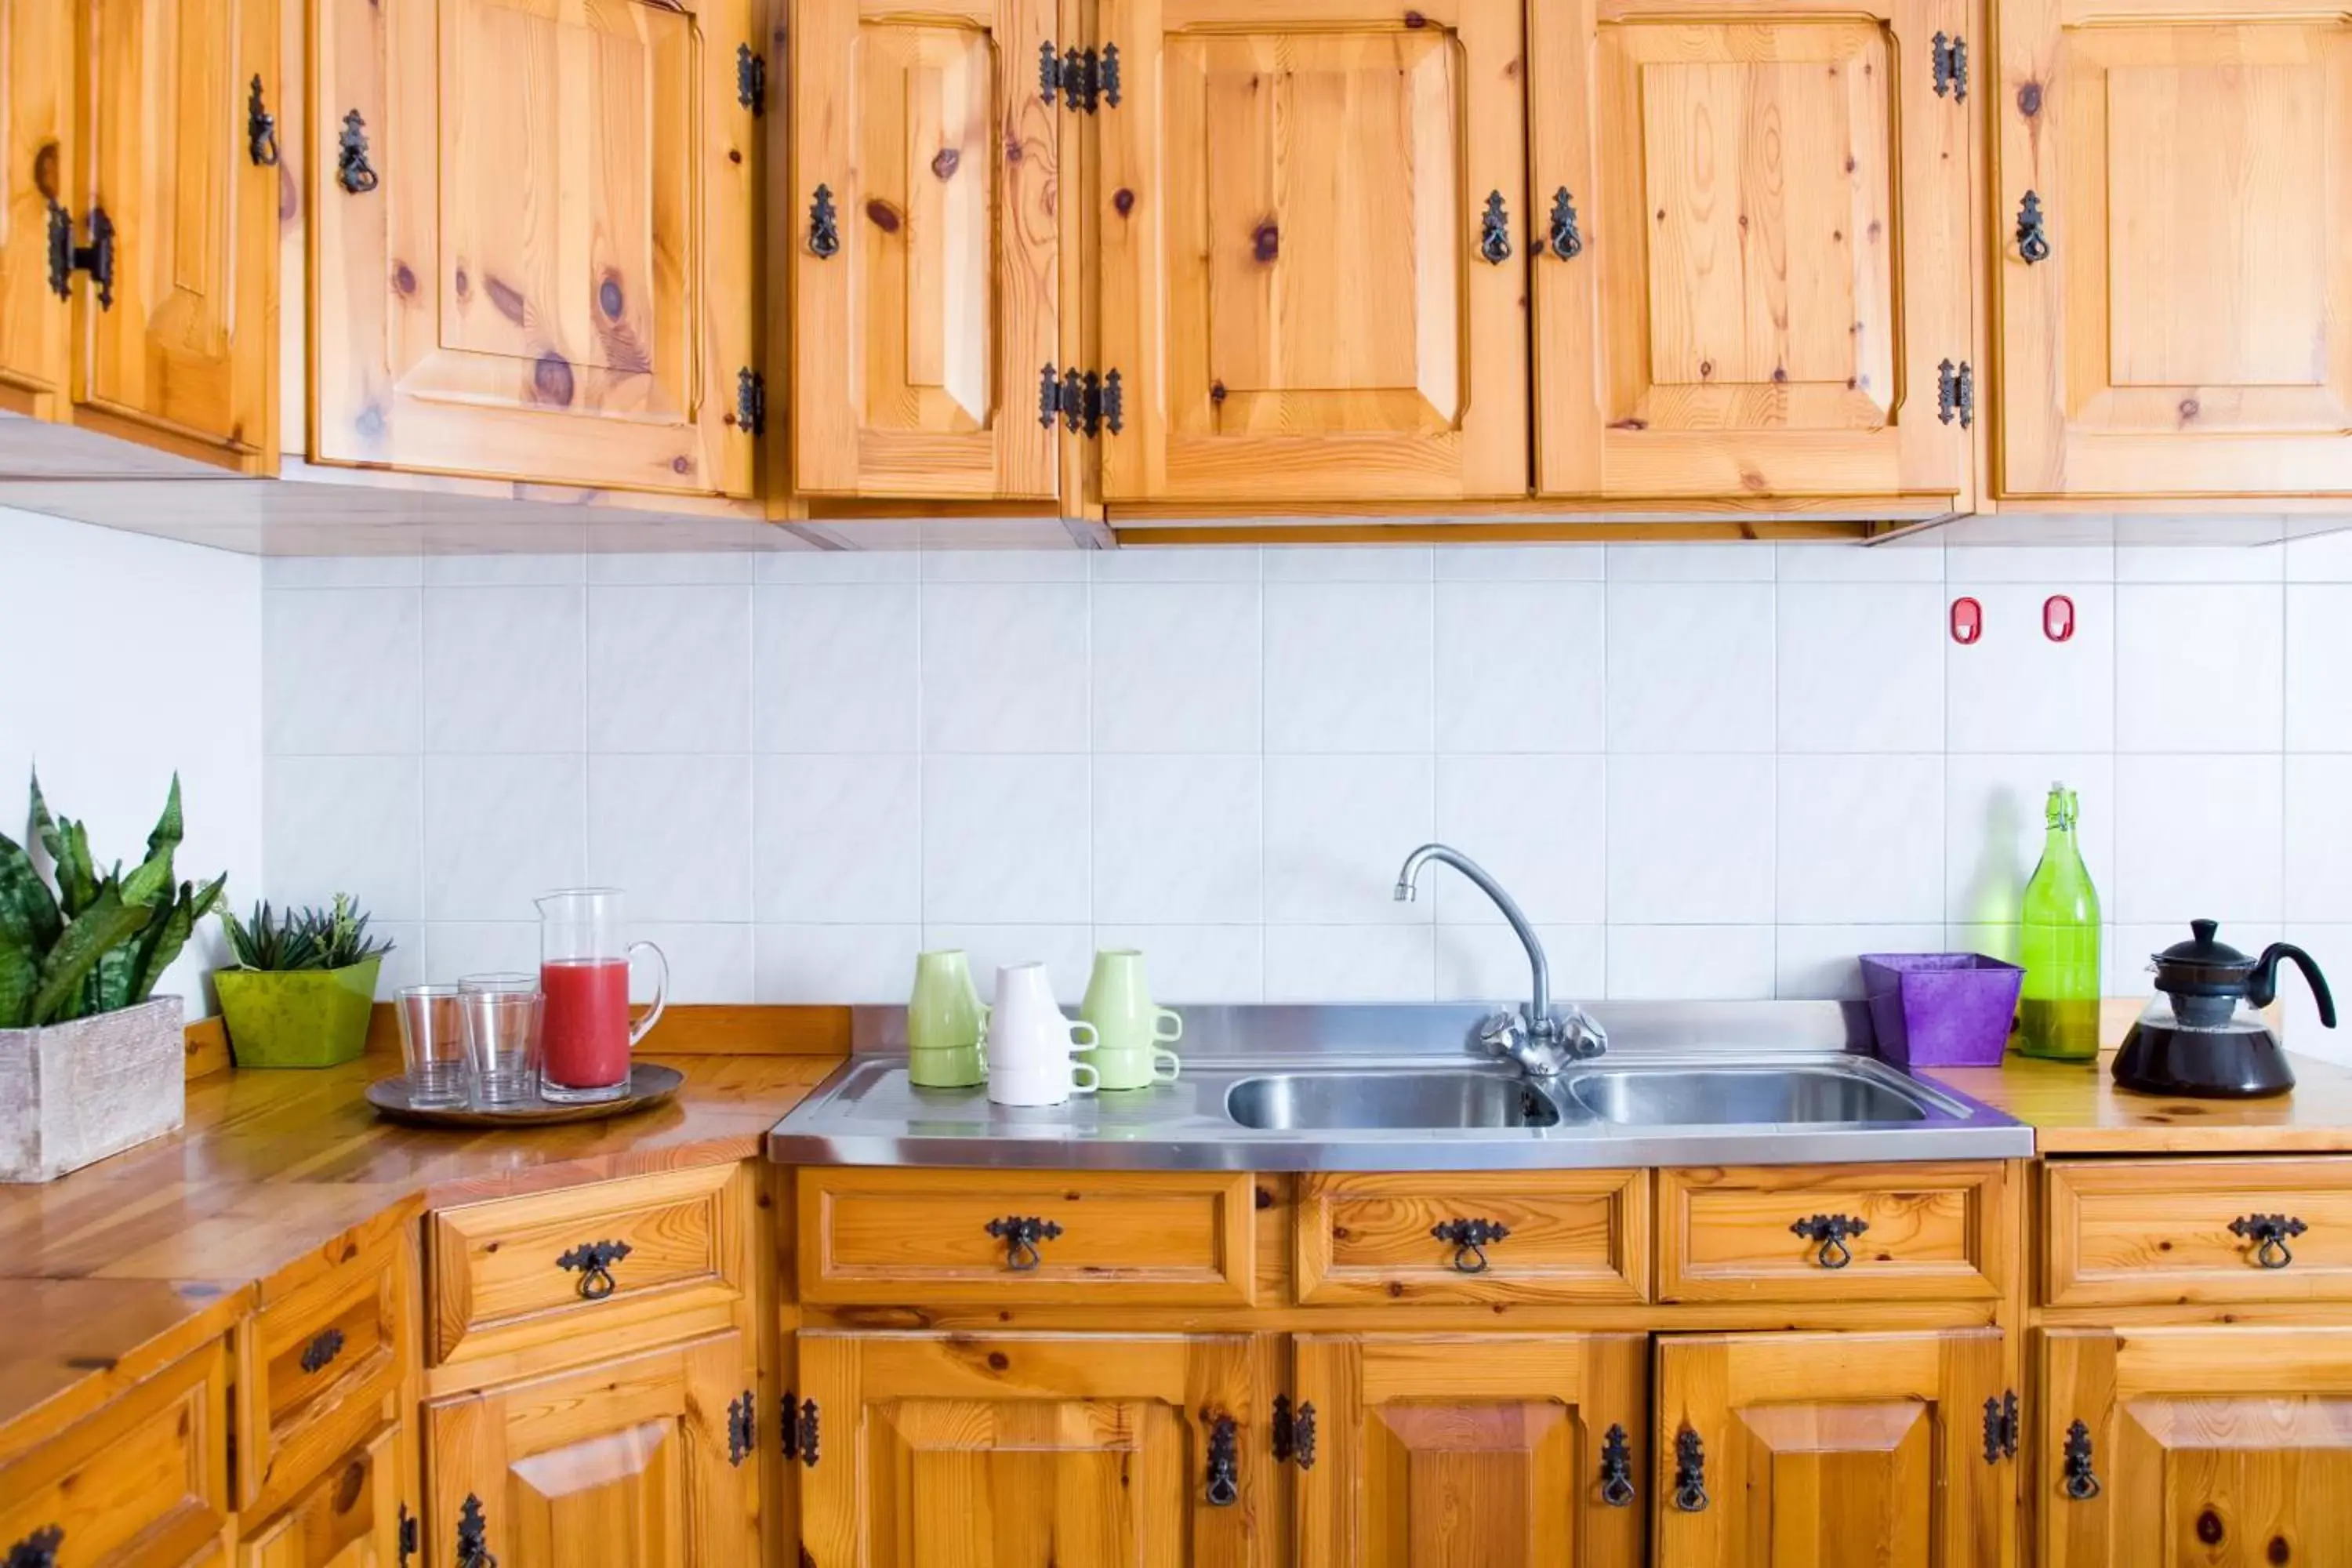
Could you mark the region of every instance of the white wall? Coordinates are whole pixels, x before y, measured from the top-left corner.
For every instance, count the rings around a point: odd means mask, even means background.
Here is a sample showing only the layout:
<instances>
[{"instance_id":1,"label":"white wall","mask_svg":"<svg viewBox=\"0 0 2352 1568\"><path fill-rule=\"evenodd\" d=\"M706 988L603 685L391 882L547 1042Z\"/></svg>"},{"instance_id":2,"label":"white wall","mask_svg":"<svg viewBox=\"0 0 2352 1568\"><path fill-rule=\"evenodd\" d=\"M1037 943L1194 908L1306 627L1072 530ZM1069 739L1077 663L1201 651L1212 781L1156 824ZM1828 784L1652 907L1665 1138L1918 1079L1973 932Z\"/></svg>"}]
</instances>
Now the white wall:
<instances>
[{"instance_id":1,"label":"white wall","mask_svg":"<svg viewBox=\"0 0 2352 1568\"><path fill-rule=\"evenodd\" d=\"M1848 993L1860 950L2008 946L2000 922L2039 850L2042 792L2056 777L2081 789L2087 854L2111 921L2110 992L2143 993L2145 955L2208 914L2247 948L2289 933L2352 982L2352 534L2269 549L1708 546L456 559L271 563L267 591L268 890L280 900L358 892L403 942L387 981L530 963L532 892L587 879L623 884L691 1000L898 1000L922 945L967 945L981 963L1042 956L1074 995L1095 944L1145 946L1160 994L1174 1001L1509 996L1526 984L1517 951L1486 903L1443 868L1416 905L1390 900L1398 860L1433 836L1485 860L1540 922L1565 995L1764 997ZM1946 636L1950 599L1981 599L1990 629L1973 648ZM2063 591L2077 605L2081 630L2063 646L2040 635L2042 599Z\"/></svg>"},{"instance_id":2,"label":"white wall","mask_svg":"<svg viewBox=\"0 0 2352 1568\"><path fill-rule=\"evenodd\" d=\"M175 864L183 879L200 880L227 870L232 896L249 900L262 893L262 563L240 555L0 509L0 830L26 842L28 781L36 763L52 810L89 821L95 855L135 862L163 805L173 769L180 772L188 833ZM159 989L184 995L191 1018L209 1013L202 974L220 959L217 924L207 920Z\"/></svg>"}]
</instances>

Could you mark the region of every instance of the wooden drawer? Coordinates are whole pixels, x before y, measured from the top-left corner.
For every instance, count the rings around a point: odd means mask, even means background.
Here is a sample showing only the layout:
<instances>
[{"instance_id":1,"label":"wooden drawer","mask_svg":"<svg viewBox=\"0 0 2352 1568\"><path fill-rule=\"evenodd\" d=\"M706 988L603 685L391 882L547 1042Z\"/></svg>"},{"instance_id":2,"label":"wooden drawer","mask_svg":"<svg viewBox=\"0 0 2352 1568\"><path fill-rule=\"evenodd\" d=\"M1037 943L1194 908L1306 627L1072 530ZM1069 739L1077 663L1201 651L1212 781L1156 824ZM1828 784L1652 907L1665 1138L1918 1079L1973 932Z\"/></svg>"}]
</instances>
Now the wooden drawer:
<instances>
[{"instance_id":1,"label":"wooden drawer","mask_svg":"<svg viewBox=\"0 0 2352 1568\"><path fill-rule=\"evenodd\" d=\"M231 1362L226 1340L210 1342L0 1471L0 1555L16 1562L12 1548L25 1546L30 1562L51 1561L34 1553L45 1531L57 1531L54 1561L62 1565L107 1564L109 1568L177 1567L218 1546L230 1511L227 1405Z\"/></svg>"},{"instance_id":2,"label":"wooden drawer","mask_svg":"<svg viewBox=\"0 0 2352 1568\"><path fill-rule=\"evenodd\" d=\"M2051 1306L2263 1302L2352 1299L2352 1157L2207 1159L2169 1158L2051 1163L2044 1167L2044 1300ZM2258 1219L2278 1217L2305 1227L2268 1256L2278 1267L2263 1267Z\"/></svg>"},{"instance_id":3,"label":"wooden drawer","mask_svg":"<svg viewBox=\"0 0 2352 1568\"><path fill-rule=\"evenodd\" d=\"M394 1230L329 1258L308 1260L244 1327L239 1338L237 1490L241 1510L275 1506L308 1484L367 1433L397 1416L398 1390L403 1374L409 1233Z\"/></svg>"},{"instance_id":4,"label":"wooden drawer","mask_svg":"<svg viewBox=\"0 0 2352 1568\"><path fill-rule=\"evenodd\" d=\"M1302 1177L1295 1243L1296 1289L1301 1304L1359 1304L1378 1301L1475 1302L1564 1300L1635 1302L1648 1300L1649 1177L1642 1170L1430 1174L1322 1174ZM1481 1226L1506 1233L1476 1248L1457 1243L1476 1240Z\"/></svg>"},{"instance_id":5,"label":"wooden drawer","mask_svg":"<svg viewBox=\"0 0 2352 1568\"><path fill-rule=\"evenodd\" d=\"M1999 1297L2016 1224L2002 1166L1992 1163L1920 1163L1838 1167L1674 1168L1659 1172L1658 1300L1662 1301L1970 1300ZM1847 1263L1821 1236L1816 1221L1841 1219L1867 1226L1846 1238Z\"/></svg>"},{"instance_id":6,"label":"wooden drawer","mask_svg":"<svg viewBox=\"0 0 2352 1568\"><path fill-rule=\"evenodd\" d=\"M403 1507L398 1447L407 1439L407 1427L386 1426L352 1449L344 1452L288 1508L257 1528L241 1528L237 1561L240 1568L393 1568L408 1561L401 1556L400 1530Z\"/></svg>"},{"instance_id":7,"label":"wooden drawer","mask_svg":"<svg viewBox=\"0 0 2352 1568\"><path fill-rule=\"evenodd\" d=\"M433 1359L436 1364L562 1342L581 1333L659 1322L666 1339L731 1325L733 1309L745 1294L749 1268L752 1173L740 1163L656 1173L436 1211L429 1226ZM693 1316L694 1308L716 1308L714 1316Z\"/></svg>"},{"instance_id":8,"label":"wooden drawer","mask_svg":"<svg viewBox=\"0 0 2352 1568\"><path fill-rule=\"evenodd\" d=\"M1255 1215L1253 1178L1243 1173L1085 1173L803 1168L798 1174L798 1278L804 1300L833 1303L1013 1302L1252 1305L1255 1300ZM1034 1261L1003 1231L1013 1220L1037 1222Z\"/></svg>"}]
</instances>

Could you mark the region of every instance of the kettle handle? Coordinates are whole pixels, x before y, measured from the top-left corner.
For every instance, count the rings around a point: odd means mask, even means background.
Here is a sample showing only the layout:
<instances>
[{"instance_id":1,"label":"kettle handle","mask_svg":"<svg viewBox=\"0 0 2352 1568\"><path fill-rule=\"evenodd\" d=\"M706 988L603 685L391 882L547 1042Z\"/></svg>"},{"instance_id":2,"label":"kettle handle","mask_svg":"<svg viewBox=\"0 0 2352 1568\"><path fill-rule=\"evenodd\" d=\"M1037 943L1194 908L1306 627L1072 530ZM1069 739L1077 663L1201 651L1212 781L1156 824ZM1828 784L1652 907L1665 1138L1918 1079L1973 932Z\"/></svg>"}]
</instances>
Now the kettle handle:
<instances>
[{"instance_id":1,"label":"kettle handle","mask_svg":"<svg viewBox=\"0 0 2352 1568\"><path fill-rule=\"evenodd\" d=\"M2314 960L2303 950L2290 943L2277 942L2266 948L2250 977L2247 1000L2257 1008L2267 1006L2276 998L2276 967L2281 959L2290 959L2299 967L2314 994L2321 1025L2331 1029L2336 1026L2336 1010L2328 985Z\"/></svg>"}]
</instances>

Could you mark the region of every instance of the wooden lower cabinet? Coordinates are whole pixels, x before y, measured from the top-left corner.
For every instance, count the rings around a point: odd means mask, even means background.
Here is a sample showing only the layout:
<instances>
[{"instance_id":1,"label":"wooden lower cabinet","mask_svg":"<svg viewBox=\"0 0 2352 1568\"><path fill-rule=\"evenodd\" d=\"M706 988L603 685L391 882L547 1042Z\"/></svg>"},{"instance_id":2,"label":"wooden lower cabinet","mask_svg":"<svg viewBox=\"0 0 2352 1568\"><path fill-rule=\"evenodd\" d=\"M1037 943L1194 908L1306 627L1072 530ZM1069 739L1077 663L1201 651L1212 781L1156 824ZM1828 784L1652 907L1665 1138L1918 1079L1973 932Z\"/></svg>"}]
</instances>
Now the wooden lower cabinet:
<instances>
[{"instance_id":1,"label":"wooden lower cabinet","mask_svg":"<svg viewBox=\"0 0 2352 1568\"><path fill-rule=\"evenodd\" d=\"M1986 1460L1983 1436L1984 1404L2004 1393L2001 1335L1995 1330L1906 1333L1750 1333L1662 1337L1656 1353L1657 1568L1859 1568L1864 1564L1937 1564L1941 1568L1999 1568L2013 1491L2009 1458Z\"/></svg>"},{"instance_id":2,"label":"wooden lower cabinet","mask_svg":"<svg viewBox=\"0 0 2352 1568\"><path fill-rule=\"evenodd\" d=\"M240 1568L407 1568L400 1537L408 1514L403 1500L404 1448L409 1428L396 1425L385 1428L332 1465L289 1508L264 1524L244 1531L236 1561Z\"/></svg>"},{"instance_id":3,"label":"wooden lower cabinet","mask_svg":"<svg viewBox=\"0 0 2352 1568\"><path fill-rule=\"evenodd\" d=\"M572 1371L436 1400L427 1404L427 1562L469 1564L469 1550L484 1549L504 1568L753 1568L759 1562L757 1434L775 1427L756 1421L754 1362L746 1335L730 1331L640 1354L620 1355ZM752 1415L753 1442L738 1441L735 1422Z\"/></svg>"},{"instance_id":4,"label":"wooden lower cabinet","mask_svg":"<svg viewBox=\"0 0 2352 1568\"><path fill-rule=\"evenodd\" d=\"M1572 1568L1639 1564L1649 1499L1644 1469L1646 1335L1302 1335L1295 1340L1297 1409L1314 1412L1315 1453L1297 1479L1297 1562L1300 1568Z\"/></svg>"},{"instance_id":5,"label":"wooden lower cabinet","mask_svg":"<svg viewBox=\"0 0 2352 1568\"><path fill-rule=\"evenodd\" d=\"M1270 1436L1274 1341L1247 1334L970 1334L804 1332L796 1342L803 1414L814 1403L818 1448L800 1477L802 1562L808 1568L910 1568L918 1564L1129 1565L1132 1568L1267 1568L1278 1559ZM1231 1452L1232 1491L1221 1482L1225 1453Z\"/></svg>"},{"instance_id":6,"label":"wooden lower cabinet","mask_svg":"<svg viewBox=\"0 0 2352 1568\"><path fill-rule=\"evenodd\" d=\"M2352 1328L2187 1328L2049 1330L2041 1338L2042 1373L2033 1499L2040 1568L2135 1568L2140 1564L2195 1563L2202 1568L2252 1568L2265 1564L2330 1568L2352 1562Z\"/></svg>"}]
</instances>

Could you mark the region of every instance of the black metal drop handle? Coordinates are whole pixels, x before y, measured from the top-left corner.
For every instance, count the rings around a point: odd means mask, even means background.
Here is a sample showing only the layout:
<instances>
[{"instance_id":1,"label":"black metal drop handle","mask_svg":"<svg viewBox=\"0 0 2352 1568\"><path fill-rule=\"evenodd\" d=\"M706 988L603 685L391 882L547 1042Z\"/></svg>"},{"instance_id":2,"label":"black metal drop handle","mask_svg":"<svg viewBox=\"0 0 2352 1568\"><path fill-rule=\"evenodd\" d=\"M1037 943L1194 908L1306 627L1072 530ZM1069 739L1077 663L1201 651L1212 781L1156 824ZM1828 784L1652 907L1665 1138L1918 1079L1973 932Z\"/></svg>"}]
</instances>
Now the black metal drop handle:
<instances>
[{"instance_id":1,"label":"black metal drop handle","mask_svg":"<svg viewBox=\"0 0 2352 1568\"><path fill-rule=\"evenodd\" d=\"M2069 1500L2078 1501L2089 1500L2099 1496L2102 1489L2094 1468L2093 1443L2086 1423L2077 1419L2068 1428L2063 1452L2063 1491Z\"/></svg>"},{"instance_id":2,"label":"black metal drop handle","mask_svg":"<svg viewBox=\"0 0 2352 1568\"><path fill-rule=\"evenodd\" d=\"M354 109L346 113L339 139L337 182L348 194L362 195L376 190L380 180L369 160L369 146L363 117Z\"/></svg>"},{"instance_id":3,"label":"black metal drop handle","mask_svg":"<svg viewBox=\"0 0 2352 1568\"><path fill-rule=\"evenodd\" d=\"M1577 213L1570 192L1564 186L1556 190L1549 221L1549 242L1552 254L1563 260L1572 259L1580 255L1584 247Z\"/></svg>"},{"instance_id":4,"label":"black metal drop handle","mask_svg":"<svg viewBox=\"0 0 2352 1568\"><path fill-rule=\"evenodd\" d=\"M1510 1231L1506 1225L1482 1218L1452 1218L1433 1226L1432 1237L1454 1247L1451 1266L1459 1273L1478 1274L1486 1271L1490 1262L1484 1248L1508 1237Z\"/></svg>"},{"instance_id":5,"label":"black metal drop handle","mask_svg":"<svg viewBox=\"0 0 2352 1568\"><path fill-rule=\"evenodd\" d=\"M2294 1215L2253 1214L2234 1218L2228 1228L2233 1235L2254 1243L2253 1258L2258 1266L2266 1269L2282 1269L2291 1265L2294 1258L2287 1242L2306 1233L2306 1224Z\"/></svg>"},{"instance_id":6,"label":"black metal drop handle","mask_svg":"<svg viewBox=\"0 0 2352 1568\"><path fill-rule=\"evenodd\" d=\"M1672 1500L1676 1510L1686 1512L1705 1511L1710 1502L1705 1486L1705 1458L1703 1443L1695 1430L1685 1426L1678 1435L1676 1441L1676 1466Z\"/></svg>"},{"instance_id":7,"label":"black metal drop handle","mask_svg":"<svg viewBox=\"0 0 2352 1568\"><path fill-rule=\"evenodd\" d=\"M2036 192L2030 190L2024 195L2018 220L2017 237L2021 257L2030 266L2050 258L2052 248L2041 199Z\"/></svg>"},{"instance_id":8,"label":"black metal drop handle","mask_svg":"<svg viewBox=\"0 0 2352 1568\"><path fill-rule=\"evenodd\" d=\"M1233 1506L1238 1500L1238 1452L1236 1422L1230 1416L1221 1416L1212 1424L1207 1448L1205 1499L1211 1506L1222 1508Z\"/></svg>"},{"instance_id":9,"label":"black metal drop handle","mask_svg":"<svg viewBox=\"0 0 2352 1568\"><path fill-rule=\"evenodd\" d=\"M469 1492L463 1500L457 1532L456 1568L497 1568L497 1559L487 1547L487 1526L478 1497Z\"/></svg>"},{"instance_id":10,"label":"black metal drop handle","mask_svg":"<svg viewBox=\"0 0 2352 1568\"><path fill-rule=\"evenodd\" d=\"M275 117L267 110L262 77L257 73L250 81L247 130L249 159L256 166L275 167L280 162Z\"/></svg>"},{"instance_id":11,"label":"black metal drop handle","mask_svg":"<svg viewBox=\"0 0 2352 1568\"><path fill-rule=\"evenodd\" d=\"M313 1338L304 1349L299 1358L300 1368L305 1373L315 1374L332 1363L340 1354L344 1345L344 1337L339 1328L329 1327Z\"/></svg>"},{"instance_id":12,"label":"black metal drop handle","mask_svg":"<svg viewBox=\"0 0 2352 1568\"><path fill-rule=\"evenodd\" d=\"M821 259L827 259L837 254L840 247L837 213L829 186L820 183L814 189L809 213L807 247L811 254Z\"/></svg>"},{"instance_id":13,"label":"black metal drop handle","mask_svg":"<svg viewBox=\"0 0 2352 1568\"><path fill-rule=\"evenodd\" d=\"M1039 1267L1042 1259L1037 1243L1055 1239L1063 1236L1063 1229L1056 1222L1038 1216L1011 1215L987 1222L985 1228L988 1235L1003 1242L1006 1247L1006 1268L1013 1271L1033 1271Z\"/></svg>"},{"instance_id":14,"label":"black metal drop handle","mask_svg":"<svg viewBox=\"0 0 2352 1568\"><path fill-rule=\"evenodd\" d=\"M1842 1215L1816 1215L1795 1222L1790 1226L1792 1233L1816 1243L1818 1249L1816 1262L1824 1268L1840 1269L1849 1266L1853 1257L1846 1241L1869 1230L1869 1222L1859 1217Z\"/></svg>"},{"instance_id":15,"label":"black metal drop handle","mask_svg":"<svg viewBox=\"0 0 2352 1568\"><path fill-rule=\"evenodd\" d=\"M582 1272L577 1292L583 1300L595 1300L609 1297L616 1288L616 1281L611 1270L612 1265L626 1258L633 1249L628 1242L616 1240L598 1240L571 1248L560 1256L557 1261L560 1268Z\"/></svg>"},{"instance_id":16,"label":"black metal drop handle","mask_svg":"<svg viewBox=\"0 0 2352 1568\"><path fill-rule=\"evenodd\" d=\"M1635 1500L1636 1491L1632 1477L1631 1455L1628 1436L1622 1426L1612 1424L1604 1435L1601 1465L1601 1480L1600 1494L1603 1504L1612 1508L1626 1508Z\"/></svg>"},{"instance_id":17,"label":"black metal drop handle","mask_svg":"<svg viewBox=\"0 0 2352 1568\"><path fill-rule=\"evenodd\" d=\"M58 1551L63 1540L62 1527L51 1525L37 1530L10 1547L5 1560L6 1568L58 1568Z\"/></svg>"},{"instance_id":18,"label":"black metal drop handle","mask_svg":"<svg viewBox=\"0 0 2352 1568\"><path fill-rule=\"evenodd\" d=\"M1481 224L1480 254L1488 264L1498 265L1509 258L1512 252L1508 231L1508 216L1503 196L1497 189L1491 193L1486 203Z\"/></svg>"}]
</instances>

